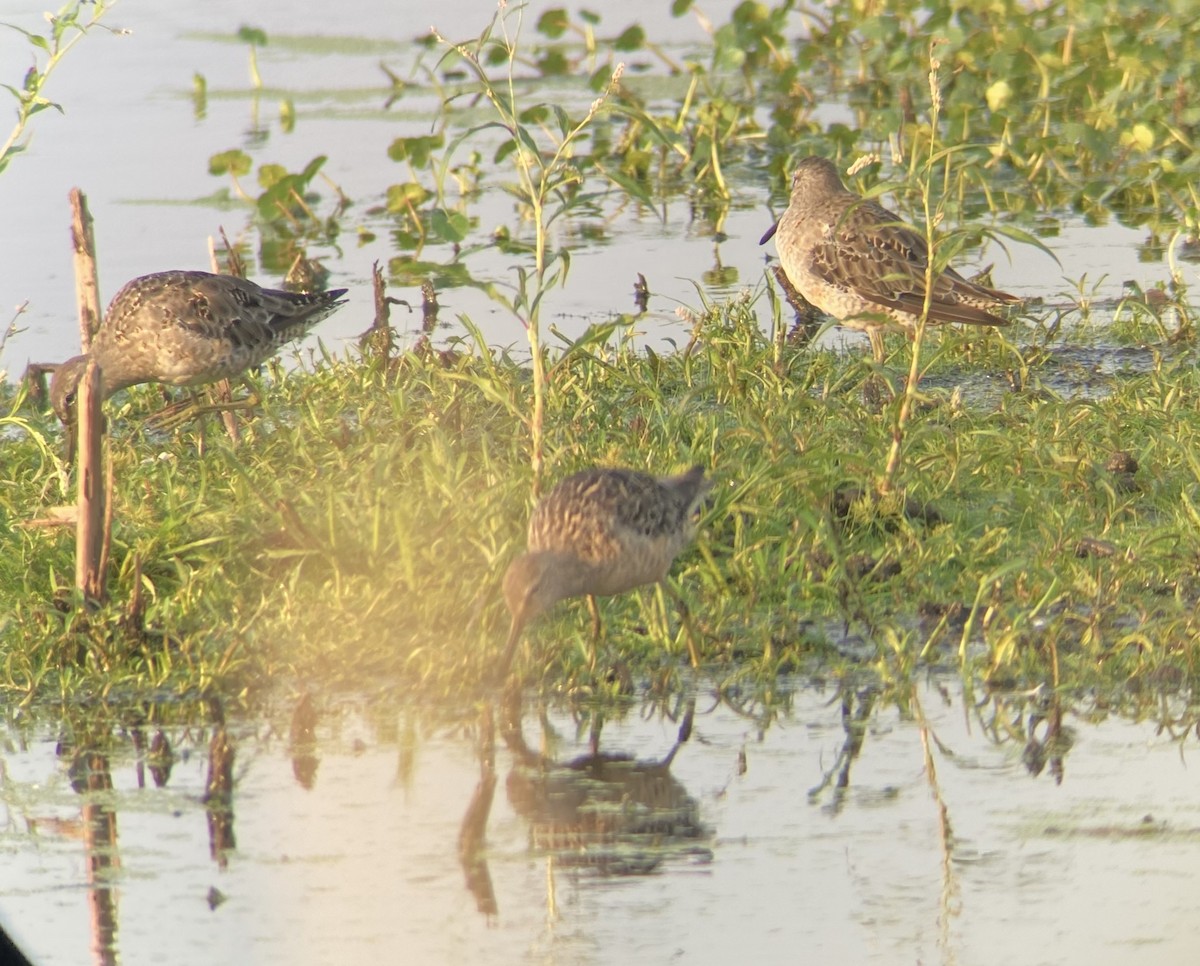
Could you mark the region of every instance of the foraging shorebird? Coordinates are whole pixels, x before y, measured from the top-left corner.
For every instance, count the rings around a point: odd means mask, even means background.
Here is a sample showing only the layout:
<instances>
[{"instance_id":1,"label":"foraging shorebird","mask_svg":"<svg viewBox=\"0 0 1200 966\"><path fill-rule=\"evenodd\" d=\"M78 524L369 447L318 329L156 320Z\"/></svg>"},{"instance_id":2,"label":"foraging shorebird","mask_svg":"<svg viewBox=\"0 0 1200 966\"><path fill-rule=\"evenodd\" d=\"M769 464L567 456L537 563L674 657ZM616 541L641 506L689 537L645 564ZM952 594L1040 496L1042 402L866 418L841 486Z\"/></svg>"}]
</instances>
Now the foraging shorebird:
<instances>
[{"instance_id":1,"label":"foraging shorebird","mask_svg":"<svg viewBox=\"0 0 1200 966\"><path fill-rule=\"evenodd\" d=\"M522 631L529 622L561 599L586 594L592 618L593 644L600 634L600 619L595 597L619 594L656 581L663 584L674 559L695 535L697 508L712 484L698 465L677 476L657 477L626 468L589 468L563 480L537 504L530 519L526 552L509 566L502 585L512 621L499 676L505 676ZM694 667L700 662L688 627L689 656Z\"/></svg>"},{"instance_id":2,"label":"foraging shorebird","mask_svg":"<svg viewBox=\"0 0 1200 966\"><path fill-rule=\"evenodd\" d=\"M236 376L272 357L285 343L300 337L344 303L345 288L311 295L264 289L242 278L199 271L168 271L139 277L126 284L114 297L86 355L75 356L60 365L53 374L49 391L53 408L65 425L73 425L75 394L89 360L95 360L102 372L103 398L135 384L158 382L181 386L198 385Z\"/></svg>"},{"instance_id":3,"label":"foraging shorebird","mask_svg":"<svg viewBox=\"0 0 1200 966\"><path fill-rule=\"evenodd\" d=\"M924 236L906 225L891 211L844 188L834 164L823 158L812 156L801 159L794 173L788 209L760 240L760 246L776 235L777 253L786 276L804 298L848 327L867 332L876 361L883 361L883 330L892 327L914 332L924 309L929 252ZM949 265L934 275L927 319L929 324L956 323L993 326L1008 325L1008 319L992 314L996 309L1021 301L1015 296L968 281Z\"/></svg>"}]
</instances>

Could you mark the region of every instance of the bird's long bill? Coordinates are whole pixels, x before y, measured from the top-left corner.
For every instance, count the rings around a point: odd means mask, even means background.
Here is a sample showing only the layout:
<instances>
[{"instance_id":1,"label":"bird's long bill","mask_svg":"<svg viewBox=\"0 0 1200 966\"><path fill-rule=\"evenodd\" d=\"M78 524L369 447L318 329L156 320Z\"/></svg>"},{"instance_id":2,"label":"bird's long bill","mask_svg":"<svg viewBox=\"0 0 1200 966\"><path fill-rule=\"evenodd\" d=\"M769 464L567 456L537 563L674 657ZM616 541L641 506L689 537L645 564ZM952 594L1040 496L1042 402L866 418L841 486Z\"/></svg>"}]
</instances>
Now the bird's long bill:
<instances>
[{"instance_id":1,"label":"bird's long bill","mask_svg":"<svg viewBox=\"0 0 1200 966\"><path fill-rule=\"evenodd\" d=\"M65 466L69 468L73 466L78 444L78 418L73 418L64 421L64 456Z\"/></svg>"},{"instance_id":2,"label":"bird's long bill","mask_svg":"<svg viewBox=\"0 0 1200 966\"><path fill-rule=\"evenodd\" d=\"M519 614L513 616L504 653L495 672L495 681L502 682L506 678L515 652L516 647L519 642L524 624L523 618Z\"/></svg>"},{"instance_id":3,"label":"bird's long bill","mask_svg":"<svg viewBox=\"0 0 1200 966\"><path fill-rule=\"evenodd\" d=\"M775 235L779 225L779 220L773 223L760 239L758 244L761 246L771 239Z\"/></svg>"}]
</instances>

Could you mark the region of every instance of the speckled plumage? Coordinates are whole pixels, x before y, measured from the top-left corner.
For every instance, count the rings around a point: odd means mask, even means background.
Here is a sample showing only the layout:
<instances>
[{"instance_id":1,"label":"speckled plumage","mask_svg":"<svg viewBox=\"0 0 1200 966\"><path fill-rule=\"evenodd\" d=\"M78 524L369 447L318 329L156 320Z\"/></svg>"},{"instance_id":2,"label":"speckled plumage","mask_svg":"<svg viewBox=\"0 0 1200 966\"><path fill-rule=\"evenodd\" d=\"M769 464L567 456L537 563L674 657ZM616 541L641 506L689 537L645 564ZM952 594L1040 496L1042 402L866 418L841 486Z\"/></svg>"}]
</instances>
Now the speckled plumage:
<instances>
[{"instance_id":1,"label":"speckled plumage","mask_svg":"<svg viewBox=\"0 0 1200 966\"><path fill-rule=\"evenodd\" d=\"M242 278L197 271L169 271L142 276L126 284L113 299L88 353L65 361L53 374L50 393L54 409L65 422L71 419L75 392L89 360L94 358L103 372L103 397L139 383L160 382L175 385L197 385L235 376L273 356L286 342L298 338L341 306L345 288L311 295L264 289Z\"/></svg>"},{"instance_id":2,"label":"speckled plumage","mask_svg":"<svg viewBox=\"0 0 1200 966\"><path fill-rule=\"evenodd\" d=\"M512 563L504 577L504 594L513 619L503 664L505 672L524 625L560 600L574 596L608 596L664 580L676 556L695 535L695 510L711 486L702 466L695 466L681 475L659 478L635 470L618 468L591 468L564 479L536 505L529 522L527 552Z\"/></svg>"},{"instance_id":3,"label":"speckled plumage","mask_svg":"<svg viewBox=\"0 0 1200 966\"><path fill-rule=\"evenodd\" d=\"M801 160L794 173L789 206L779 220L762 236L761 245L775 235L779 260L789 280L805 299L847 326L868 332L877 360L882 358L882 330L890 327L914 331L923 310L929 254L924 236L908 227L891 211L844 188L835 166L824 158L808 157ZM954 323L996 326L1008 324L1008 319L992 314L997 309L1019 301L1018 297L968 281L948 266L935 276L928 314L929 324Z\"/></svg>"}]
</instances>

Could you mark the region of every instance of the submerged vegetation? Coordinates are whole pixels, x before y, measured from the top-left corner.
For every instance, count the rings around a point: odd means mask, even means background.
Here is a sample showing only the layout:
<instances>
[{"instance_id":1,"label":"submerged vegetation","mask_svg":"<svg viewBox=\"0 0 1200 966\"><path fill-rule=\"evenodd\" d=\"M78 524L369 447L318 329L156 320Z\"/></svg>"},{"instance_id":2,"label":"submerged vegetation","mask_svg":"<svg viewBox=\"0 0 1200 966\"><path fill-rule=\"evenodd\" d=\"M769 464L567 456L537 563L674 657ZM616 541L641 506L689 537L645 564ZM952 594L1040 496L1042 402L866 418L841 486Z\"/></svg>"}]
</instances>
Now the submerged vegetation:
<instances>
[{"instance_id":1,"label":"submerged vegetation","mask_svg":"<svg viewBox=\"0 0 1200 966\"><path fill-rule=\"evenodd\" d=\"M203 423L166 438L143 428L158 399L146 388L113 400L109 449L116 479L109 601L93 609L73 596L71 534L24 524L71 497L52 422L18 390L3 390L4 472L0 487L0 690L15 699L217 694L231 698L289 680L335 687L475 694L502 648L507 621L498 585L505 564L521 550L531 494L583 465L629 465L665 474L701 462L717 481L695 542L673 571L700 633L699 656L719 688L768 692L779 673L809 667L869 667L903 680L923 663L946 663L1000 685L1187 687L1192 683L1200 590L1200 416L1190 401L1200 391L1188 296L1182 280L1098 309L1086 299L1035 306L1002 333L928 332L912 344L894 339L886 366L813 344L770 284L715 304L699 293L688 346L668 355L638 345L624 316L564 345L547 346L540 310L549 291L570 285L571 250L563 224L584 225L617 205L654 206L685 193L715 235L743 178L770 179L780 199L795 158L882 153L898 162L889 188L906 217L930 226L940 264L991 233L1020 243L1050 236L1071 213L1147 225L1159 251L1195 227L1193 71L1196 22L1182 14L1063 0L1031 11L1017 4L937 8L832 3L819 14L747 1L712 31L712 47L682 61L635 26L609 37L592 13L505 11L469 44L432 34L413 78L395 82L397 98L435 93L441 108L426 132L400 134L388 150L407 178L378 192L396 251L387 278L478 285L526 327L529 354L491 348L469 317L444 344L396 352L378 345L295 369L272 363L265 403L236 446ZM604 668L590 671L582 603L562 605L533 628L518 666L545 690L617 692L630 678L668 692L684 680L685 639L658 591L605 600ZM344 198L318 198L322 155L296 173L260 163L256 199L241 183L253 160L237 149L215 155L210 168L253 206L265 263L286 272L310 244L330 243L357 214ZM475 202L495 185L514 198L514 224L482 238ZM474 257L494 247L511 257L510 277L484 277ZM839 104L838 122L822 121L821 103ZM871 168L859 187L882 191ZM560 79L547 100L537 81Z\"/></svg>"}]
</instances>

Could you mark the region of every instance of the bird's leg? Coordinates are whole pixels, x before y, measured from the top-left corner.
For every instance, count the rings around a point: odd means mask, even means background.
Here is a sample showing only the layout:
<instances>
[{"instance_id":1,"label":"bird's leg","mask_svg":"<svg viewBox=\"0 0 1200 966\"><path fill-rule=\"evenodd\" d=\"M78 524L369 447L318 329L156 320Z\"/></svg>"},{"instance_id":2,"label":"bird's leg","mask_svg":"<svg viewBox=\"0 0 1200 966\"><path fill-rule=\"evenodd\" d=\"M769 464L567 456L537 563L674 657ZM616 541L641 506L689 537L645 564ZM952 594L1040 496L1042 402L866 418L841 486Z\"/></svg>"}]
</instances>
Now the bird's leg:
<instances>
[{"instance_id":1,"label":"bird's leg","mask_svg":"<svg viewBox=\"0 0 1200 966\"><path fill-rule=\"evenodd\" d=\"M241 438L239 423L234 412L226 408L221 411L221 418L228 435L235 446L240 442ZM218 402L227 403L232 402L232 389L230 380L226 378L221 380L210 389L210 393L216 398Z\"/></svg>"},{"instance_id":2,"label":"bird's leg","mask_svg":"<svg viewBox=\"0 0 1200 966\"><path fill-rule=\"evenodd\" d=\"M871 327L867 331L873 354L874 360L877 364L883 364L885 357L885 350L883 329L878 327Z\"/></svg>"},{"instance_id":3,"label":"bird's leg","mask_svg":"<svg viewBox=\"0 0 1200 966\"><path fill-rule=\"evenodd\" d=\"M503 683L508 674L516 648L521 638L523 622L514 617L511 623L509 633L504 652L499 663L493 672L493 680L498 683Z\"/></svg>"},{"instance_id":4,"label":"bird's leg","mask_svg":"<svg viewBox=\"0 0 1200 966\"><path fill-rule=\"evenodd\" d=\"M595 595L587 594L587 604L592 620L589 660L589 670L594 671L596 666L596 653L602 630L601 616Z\"/></svg>"},{"instance_id":5,"label":"bird's leg","mask_svg":"<svg viewBox=\"0 0 1200 966\"><path fill-rule=\"evenodd\" d=\"M599 755L600 736L604 722L603 712L597 709L594 713L589 736L589 744L591 753L594 757Z\"/></svg>"},{"instance_id":6,"label":"bird's leg","mask_svg":"<svg viewBox=\"0 0 1200 966\"><path fill-rule=\"evenodd\" d=\"M163 408L146 419L144 425L152 429L167 431L176 429L195 418L208 413L223 413L256 408L262 400L257 390L245 377L242 381L247 388L249 394L241 399L218 402L204 403L194 396Z\"/></svg>"},{"instance_id":7,"label":"bird's leg","mask_svg":"<svg viewBox=\"0 0 1200 966\"><path fill-rule=\"evenodd\" d=\"M690 615L690 611L685 600L680 592L665 579L659 582L665 593L673 599L677 607L686 638L690 662L693 668L699 668L700 664L697 642L698 636Z\"/></svg>"}]
</instances>

